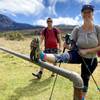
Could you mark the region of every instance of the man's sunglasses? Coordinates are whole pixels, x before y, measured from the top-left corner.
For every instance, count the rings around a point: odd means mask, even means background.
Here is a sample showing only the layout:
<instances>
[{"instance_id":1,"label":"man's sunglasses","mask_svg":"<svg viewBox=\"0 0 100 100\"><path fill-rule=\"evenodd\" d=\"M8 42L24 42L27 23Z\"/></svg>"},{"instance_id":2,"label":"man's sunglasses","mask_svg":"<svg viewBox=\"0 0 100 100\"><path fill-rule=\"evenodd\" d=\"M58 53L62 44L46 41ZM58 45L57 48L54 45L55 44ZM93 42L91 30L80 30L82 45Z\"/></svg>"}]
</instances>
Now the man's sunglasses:
<instances>
[{"instance_id":1,"label":"man's sunglasses","mask_svg":"<svg viewBox=\"0 0 100 100\"><path fill-rule=\"evenodd\" d=\"M49 22L53 22L51 21L46 21Z\"/></svg>"}]
</instances>

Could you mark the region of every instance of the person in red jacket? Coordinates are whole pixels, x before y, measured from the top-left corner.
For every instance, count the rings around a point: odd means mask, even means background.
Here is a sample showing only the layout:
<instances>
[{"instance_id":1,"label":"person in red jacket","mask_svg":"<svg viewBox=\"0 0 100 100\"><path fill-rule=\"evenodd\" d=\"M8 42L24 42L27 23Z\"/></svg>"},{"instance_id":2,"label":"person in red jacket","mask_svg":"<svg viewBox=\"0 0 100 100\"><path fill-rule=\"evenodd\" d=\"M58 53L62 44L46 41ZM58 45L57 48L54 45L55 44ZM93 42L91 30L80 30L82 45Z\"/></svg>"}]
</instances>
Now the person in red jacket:
<instances>
[{"instance_id":1,"label":"person in red jacket","mask_svg":"<svg viewBox=\"0 0 100 100\"><path fill-rule=\"evenodd\" d=\"M53 27L52 23L53 25L53 20L50 18L48 18L47 21L47 27L42 30L40 34L41 34L40 43L40 49L43 49L43 45L42 44L44 40L44 53L46 53L57 54L59 49L61 49L61 37L60 30L56 29L58 28ZM36 76L39 80L40 79L42 75L43 71L43 70L42 66L40 69L36 74L32 73L32 75ZM51 76L54 76L54 74L53 72ZM56 63L53 64L56 65Z\"/></svg>"}]
</instances>

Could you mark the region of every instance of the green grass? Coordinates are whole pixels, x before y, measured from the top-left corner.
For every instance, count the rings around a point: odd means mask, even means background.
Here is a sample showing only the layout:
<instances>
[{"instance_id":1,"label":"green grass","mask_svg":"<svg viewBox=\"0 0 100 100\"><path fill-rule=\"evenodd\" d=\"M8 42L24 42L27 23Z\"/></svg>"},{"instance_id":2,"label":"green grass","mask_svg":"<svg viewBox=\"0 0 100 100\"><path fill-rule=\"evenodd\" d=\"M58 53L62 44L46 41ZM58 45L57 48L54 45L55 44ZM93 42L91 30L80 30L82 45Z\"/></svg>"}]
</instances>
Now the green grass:
<instances>
[{"instance_id":1,"label":"green grass","mask_svg":"<svg viewBox=\"0 0 100 100\"><path fill-rule=\"evenodd\" d=\"M40 80L34 79L36 78L32 76L31 73L36 71L38 68L38 66L32 64L19 58L13 56L2 52L0 52L0 100L48 100L51 90L54 80L55 79L50 77L51 74L52 73L46 70L44 74L42 79ZM65 97L70 97L69 95L71 94L72 96L72 83L64 78L60 77L59 77L57 81L56 87L54 93L53 100L64 100L67 98ZM68 84L68 88L67 86ZM60 96L59 94L60 92ZM68 92L69 91L71 92Z\"/></svg>"},{"instance_id":2,"label":"green grass","mask_svg":"<svg viewBox=\"0 0 100 100\"><path fill-rule=\"evenodd\" d=\"M51 76L50 78L51 72L47 70L44 70L44 73L42 79L40 80L35 79L35 77L33 77L31 73L34 72L36 72L39 68L38 66L21 59L6 53L0 51L0 100L49 100L49 98L51 91L52 87L55 77L51 78ZM69 80L59 76L57 80L53 95L52 100L73 100L73 84ZM3 43L1 44L0 45L10 48L18 52L24 53L28 53L29 51L29 47L26 45L30 45L27 43L30 43L30 39L29 39L25 41L19 41L21 42L15 41L16 42L9 41L5 42L7 41L0 39L6 43L6 44L3 45ZM87 100L100 100L100 94L97 90L95 85L92 79L90 81L89 91L87 96ZM66 64L62 64L61 67L63 67L66 69L72 70L76 72L80 73L80 65L74 65ZM96 70L93 75L94 75L95 79L100 87L100 66L99 64ZM19 48L17 48L21 45L23 45ZM12 44L16 43L15 44L15 45Z\"/></svg>"}]
</instances>

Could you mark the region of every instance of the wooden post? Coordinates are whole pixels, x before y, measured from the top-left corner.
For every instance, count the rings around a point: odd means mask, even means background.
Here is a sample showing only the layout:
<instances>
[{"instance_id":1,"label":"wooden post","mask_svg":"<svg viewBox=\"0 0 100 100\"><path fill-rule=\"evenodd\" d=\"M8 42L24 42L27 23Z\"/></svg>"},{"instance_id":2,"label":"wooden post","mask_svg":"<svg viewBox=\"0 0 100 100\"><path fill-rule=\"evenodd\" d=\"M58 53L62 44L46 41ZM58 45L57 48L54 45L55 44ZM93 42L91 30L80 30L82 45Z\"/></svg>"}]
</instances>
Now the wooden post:
<instances>
[{"instance_id":1,"label":"wooden post","mask_svg":"<svg viewBox=\"0 0 100 100\"><path fill-rule=\"evenodd\" d=\"M82 88L78 88L74 87L74 95L73 100L82 100Z\"/></svg>"}]
</instances>

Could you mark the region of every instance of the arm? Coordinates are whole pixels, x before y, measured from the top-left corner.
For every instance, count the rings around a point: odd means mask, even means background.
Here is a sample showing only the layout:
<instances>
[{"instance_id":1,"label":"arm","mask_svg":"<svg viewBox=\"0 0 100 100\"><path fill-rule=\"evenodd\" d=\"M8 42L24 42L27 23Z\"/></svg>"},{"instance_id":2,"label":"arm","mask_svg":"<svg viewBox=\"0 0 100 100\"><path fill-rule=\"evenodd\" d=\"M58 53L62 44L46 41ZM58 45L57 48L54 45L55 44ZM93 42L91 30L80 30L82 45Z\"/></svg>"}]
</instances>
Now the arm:
<instances>
[{"instance_id":1,"label":"arm","mask_svg":"<svg viewBox=\"0 0 100 100\"><path fill-rule=\"evenodd\" d=\"M62 45L61 47L61 34L59 34L61 33L57 34L59 42L58 44L58 48L61 49Z\"/></svg>"},{"instance_id":2,"label":"arm","mask_svg":"<svg viewBox=\"0 0 100 100\"><path fill-rule=\"evenodd\" d=\"M45 28L41 30L40 35L40 49L43 50L44 50L44 45L43 41L45 40L45 34L46 28Z\"/></svg>"},{"instance_id":3,"label":"arm","mask_svg":"<svg viewBox=\"0 0 100 100\"><path fill-rule=\"evenodd\" d=\"M43 50L43 42L45 38L41 33L40 38L40 49Z\"/></svg>"},{"instance_id":4,"label":"arm","mask_svg":"<svg viewBox=\"0 0 100 100\"><path fill-rule=\"evenodd\" d=\"M92 53L100 51L100 45L94 48L88 49L87 50L88 53Z\"/></svg>"},{"instance_id":5,"label":"arm","mask_svg":"<svg viewBox=\"0 0 100 100\"><path fill-rule=\"evenodd\" d=\"M69 50L70 50L71 46L70 44L66 44L66 42L64 42L63 47Z\"/></svg>"},{"instance_id":6,"label":"arm","mask_svg":"<svg viewBox=\"0 0 100 100\"><path fill-rule=\"evenodd\" d=\"M100 51L100 45L98 45L98 46L94 48L84 49L80 49L79 51L80 55L85 55L89 53L95 53L99 51Z\"/></svg>"}]
</instances>

